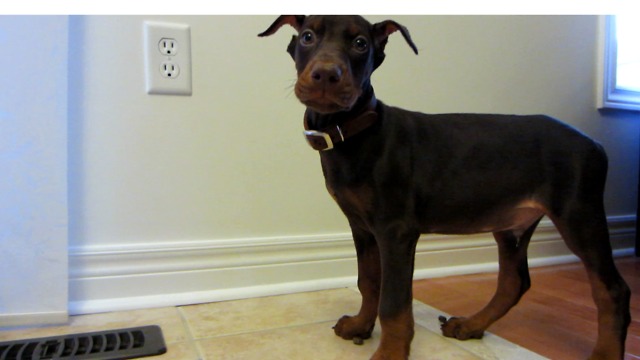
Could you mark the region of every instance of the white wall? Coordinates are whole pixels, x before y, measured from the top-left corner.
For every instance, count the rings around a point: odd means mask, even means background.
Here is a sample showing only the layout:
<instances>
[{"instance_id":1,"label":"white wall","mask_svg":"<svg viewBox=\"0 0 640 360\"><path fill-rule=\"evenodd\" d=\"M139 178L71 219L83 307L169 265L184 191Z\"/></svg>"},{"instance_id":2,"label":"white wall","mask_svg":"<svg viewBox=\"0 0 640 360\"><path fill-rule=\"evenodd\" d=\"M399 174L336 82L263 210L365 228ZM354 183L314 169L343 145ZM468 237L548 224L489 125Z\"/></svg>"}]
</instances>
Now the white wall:
<instances>
[{"instance_id":1,"label":"white wall","mask_svg":"<svg viewBox=\"0 0 640 360\"><path fill-rule=\"evenodd\" d=\"M0 65L3 84L0 88L0 255L0 327L27 324L65 322L67 315L67 131L67 49L68 17L34 17L0 16L0 43L3 49Z\"/></svg>"},{"instance_id":2,"label":"white wall","mask_svg":"<svg viewBox=\"0 0 640 360\"><path fill-rule=\"evenodd\" d=\"M351 280L355 270L352 250L348 250L348 224L325 191L317 154L308 147L301 136L303 107L291 92L295 77L293 62L285 50L293 31L287 27L268 39L255 36L273 22L272 16L118 17L92 16L72 19L71 31L70 130L71 297L80 312L88 309L87 301L220 290L346 276ZM637 115L623 112L599 113L595 107L596 16L497 17L453 16L441 17L402 16L394 18L408 27L421 53L415 57L399 35L391 36L385 63L373 77L378 97L387 103L424 112L546 113L574 125L603 143L609 154L611 166L606 198L607 211L626 229L617 248L628 246L636 207L639 144ZM142 23L147 18L191 25L193 72L193 97L147 96L144 91ZM336 268L312 267L290 272L306 253L317 265L330 258ZM308 244L318 245L323 240L335 243L341 250L324 247L307 253ZM557 248L539 253L545 256L562 255L566 249ZM245 254L245 258L234 257L235 252ZM385 17L371 16L377 22Z\"/></svg>"},{"instance_id":3,"label":"white wall","mask_svg":"<svg viewBox=\"0 0 640 360\"><path fill-rule=\"evenodd\" d=\"M80 20L84 36L78 62L81 80L72 90L78 100L73 132L71 162L81 180L73 191L75 198L72 209L78 220L73 227L72 246L152 241L156 242L322 233L329 231L342 231L344 223L324 193L317 155L307 149L301 134L301 107L296 104L290 89L293 79L291 60L281 50L287 45L277 39L259 41L256 34L271 18L237 17L187 17L166 19L192 25L193 97L150 96L144 93L142 23L145 17L89 17Z\"/></svg>"}]
</instances>

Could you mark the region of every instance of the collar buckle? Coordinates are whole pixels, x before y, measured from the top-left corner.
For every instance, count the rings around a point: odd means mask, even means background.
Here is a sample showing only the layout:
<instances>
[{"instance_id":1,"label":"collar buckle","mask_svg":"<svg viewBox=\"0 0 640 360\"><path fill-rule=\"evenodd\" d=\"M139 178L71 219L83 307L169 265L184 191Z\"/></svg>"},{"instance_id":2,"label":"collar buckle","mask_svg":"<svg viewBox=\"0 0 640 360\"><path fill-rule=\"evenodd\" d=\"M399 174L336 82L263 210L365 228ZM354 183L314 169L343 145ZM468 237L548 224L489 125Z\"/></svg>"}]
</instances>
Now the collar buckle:
<instances>
[{"instance_id":1,"label":"collar buckle","mask_svg":"<svg viewBox=\"0 0 640 360\"><path fill-rule=\"evenodd\" d=\"M307 141L312 148L319 151L325 151L333 149L334 145L330 135L328 133L314 130L305 130L304 134Z\"/></svg>"}]
</instances>

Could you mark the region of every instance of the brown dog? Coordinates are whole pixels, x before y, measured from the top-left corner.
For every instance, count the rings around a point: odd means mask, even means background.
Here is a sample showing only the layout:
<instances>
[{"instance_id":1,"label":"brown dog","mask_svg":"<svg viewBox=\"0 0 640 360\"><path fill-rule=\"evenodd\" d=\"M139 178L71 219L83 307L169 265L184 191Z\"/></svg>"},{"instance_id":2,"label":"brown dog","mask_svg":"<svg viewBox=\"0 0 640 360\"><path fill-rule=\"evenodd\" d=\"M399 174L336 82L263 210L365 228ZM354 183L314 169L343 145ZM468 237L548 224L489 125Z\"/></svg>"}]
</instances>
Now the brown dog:
<instances>
[{"instance_id":1,"label":"brown dog","mask_svg":"<svg viewBox=\"0 0 640 360\"><path fill-rule=\"evenodd\" d=\"M412 282L415 247L421 233L467 234L492 231L498 244L500 269L496 294L485 308L469 318L441 319L443 335L460 339L480 338L487 327L504 315L530 287L527 260L527 245L540 219L545 215L552 220L570 249L582 260L587 270L598 311L598 338L591 359L623 359L629 316L630 291L613 263L603 202L603 194L607 168L607 158L601 146L573 128L546 116L459 114L427 115L388 106L376 100L370 81L371 74L383 61L388 36L398 30L413 50L418 53L407 29L392 20L371 24L359 16L280 16L261 36L271 35L284 25L291 25L299 33L289 42L288 51L294 59L298 75L294 93L307 108L304 119L305 134L311 146L319 152L327 188L348 219L353 235L358 258L358 286L362 295L362 305L358 315L342 317L333 329L343 339L369 339L378 315L383 329L380 344L372 359L408 359L414 328L412 309Z\"/></svg>"}]
</instances>

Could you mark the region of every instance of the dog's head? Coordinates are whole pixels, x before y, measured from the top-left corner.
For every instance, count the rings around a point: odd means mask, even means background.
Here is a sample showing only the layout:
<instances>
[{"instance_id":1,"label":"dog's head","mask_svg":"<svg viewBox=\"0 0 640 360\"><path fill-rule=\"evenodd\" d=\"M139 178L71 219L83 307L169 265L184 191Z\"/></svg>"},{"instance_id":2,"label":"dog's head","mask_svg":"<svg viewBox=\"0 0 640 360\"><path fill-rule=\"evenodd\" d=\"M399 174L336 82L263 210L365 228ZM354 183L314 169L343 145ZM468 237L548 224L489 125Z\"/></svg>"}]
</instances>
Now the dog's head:
<instances>
[{"instance_id":1,"label":"dog's head","mask_svg":"<svg viewBox=\"0 0 640 360\"><path fill-rule=\"evenodd\" d=\"M325 114L350 110L369 84L370 75L383 61L385 57L384 49L390 34L398 30L417 55L417 49L405 27L392 20L372 24L360 16L316 16L282 15L272 25L258 36L267 36L274 33L285 24L292 26L299 34L292 37L287 50L295 60L298 77L295 87L295 94L301 102L314 111Z\"/></svg>"}]
</instances>

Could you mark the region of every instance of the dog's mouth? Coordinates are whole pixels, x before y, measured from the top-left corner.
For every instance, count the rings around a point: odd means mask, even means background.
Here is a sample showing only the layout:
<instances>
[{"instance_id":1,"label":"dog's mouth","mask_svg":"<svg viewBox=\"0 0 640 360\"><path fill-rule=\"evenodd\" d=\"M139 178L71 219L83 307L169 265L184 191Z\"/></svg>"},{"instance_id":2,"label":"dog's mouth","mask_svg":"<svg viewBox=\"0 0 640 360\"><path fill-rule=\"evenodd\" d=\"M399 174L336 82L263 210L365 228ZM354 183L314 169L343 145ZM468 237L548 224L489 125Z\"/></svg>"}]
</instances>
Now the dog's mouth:
<instances>
[{"instance_id":1,"label":"dog's mouth","mask_svg":"<svg viewBox=\"0 0 640 360\"><path fill-rule=\"evenodd\" d=\"M349 87L343 89L331 90L320 88L308 87L298 82L295 87L295 92L296 96L304 105L321 114L326 114L350 110L354 105L361 93Z\"/></svg>"}]
</instances>

